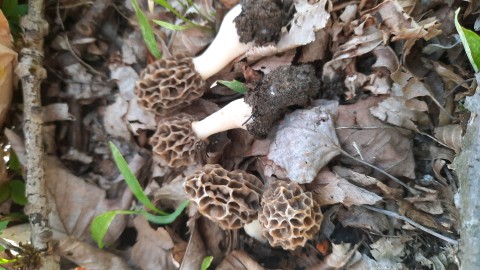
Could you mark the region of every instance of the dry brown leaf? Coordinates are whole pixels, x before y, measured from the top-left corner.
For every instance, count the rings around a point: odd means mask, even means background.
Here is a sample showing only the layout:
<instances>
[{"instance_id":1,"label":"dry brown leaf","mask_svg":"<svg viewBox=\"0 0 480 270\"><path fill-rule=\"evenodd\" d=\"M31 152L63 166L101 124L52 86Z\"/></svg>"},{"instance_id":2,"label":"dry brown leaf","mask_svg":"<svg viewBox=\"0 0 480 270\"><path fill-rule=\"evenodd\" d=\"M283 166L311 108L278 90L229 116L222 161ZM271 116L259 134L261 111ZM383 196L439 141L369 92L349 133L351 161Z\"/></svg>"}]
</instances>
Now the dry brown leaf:
<instances>
[{"instance_id":1,"label":"dry brown leaf","mask_svg":"<svg viewBox=\"0 0 480 270\"><path fill-rule=\"evenodd\" d=\"M298 58L299 63L308 63L319 60L324 60L329 43L329 35L328 31L324 28L325 29L321 29L315 33L315 40L312 42L302 47L302 50L299 59Z\"/></svg>"},{"instance_id":2,"label":"dry brown leaf","mask_svg":"<svg viewBox=\"0 0 480 270\"><path fill-rule=\"evenodd\" d=\"M311 184L307 184L307 190L312 191L313 198L322 206L332 204L341 203L346 206L349 207L353 205L360 205L365 204L372 205L382 200L382 198L376 194L350 183L346 180L336 174L325 168L320 171Z\"/></svg>"},{"instance_id":3,"label":"dry brown leaf","mask_svg":"<svg viewBox=\"0 0 480 270\"><path fill-rule=\"evenodd\" d=\"M415 178L414 170L415 166L412 148L412 144L409 138L410 132L401 130L383 123L374 117L370 112L369 108L379 103L383 98L371 97L351 105L343 105L339 106L337 119L335 123L338 137L344 150L350 154L367 162L383 169L395 176L402 177ZM344 163L356 163L351 160L343 159Z\"/></svg>"},{"instance_id":4,"label":"dry brown leaf","mask_svg":"<svg viewBox=\"0 0 480 270\"><path fill-rule=\"evenodd\" d=\"M321 169L333 158L340 153L338 140L335 131L331 115L321 106L305 110L297 110L285 117L280 123L276 133L275 138L270 147L268 158L272 160L278 165L284 168L287 172L288 177L293 181L300 183L310 183Z\"/></svg>"},{"instance_id":5,"label":"dry brown leaf","mask_svg":"<svg viewBox=\"0 0 480 270\"><path fill-rule=\"evenodd\" d=\"M366 12L374 16L377 12L382 19L382 24L388 28L387 32L391 32L394 36L392 39L393 41L403 39L418 39L422 38L428 40L440 34L442 30L439 30L440 23L433 17L428 18L419 22L417 22L405 12L396 0L386 0L372 9Z\"/></svg>"},{"instance_id":6,"label":"dry brown leaf","mask_svg":"<svg viewBox=\"0 0 480 270\"><path fill-rule=\"evenodd\" d=\"M346 210L342 208L338 211L338 219L344 227L352 227L366 229L378 233L385 231L392 228L392 224L390 223L388 219L385 215L368 210L360 206L353 206Z\"/></svg>"},{"instance_id":7,"label":"dry brown leaf","mask_svg":"<svg viewBox=\"0 0 480 270\"><path fill-rule=\"evenodd\" d=\"M70 260L85 269L94 270L114 269L117 270L126 270L131 269L125 261L119 256L115 255L112 253L95 247L90 244L78 240L73 237L64 237L58 241L55 247L55 251L61 256Z\"/></svg>"},{"instance_id":8,"label":"dry brown leaf","mask_svg":"<svg viewBox=\"0 0 480 270\"><path fill-rule=\"evenodd\" d=\"M250 257L247 253L241 250L236 250L232 252L221 262L221 264L215 269L218 270L263 270L266 268L264 268Z\"/></svg>"},{"instance_id":9,"label":"dry brown leaf","mask_svg":"<svg viewBox=\"0 0 480 270\"><path fill-rule=\"evenodd\" d=\"M265 74L267 74L271 71L281 66L290 65L294 58L296 53L296 50L290 50L280 55L274 55L263 59L259 61L252 66L252 69L261 71Z\"/></svg>"},{"instance_id":10,"label":"dry brown leaf","mask_svg":"<svg viewBox=\"0 0 480 270\"><path fill-rule=\"evenodd\" d=\"M70 173L56 157L48 156L45 159L45 176L49 198L52 209L49 216L50 225L54 232L75 237L83 241L91 241L90 224L94 217L110 210L128 209L132 198L131 192L127 189L122 198L111 200L106 199L105 191L96 186L85 182L85 180ZM126 216L117 216L109 229L105 239L105 243L111 243L118 238L123 231L126 224Z\"/></svg>"},{"instance_id":11,"label":"dry brown leaf","mask_svg":"<svg viewBox=\"0 0 480 270\"><path fill-rule=\"evenodd\" d=\"M191 28L181 31L174 31L173 36L170 47L170 51L177 53L185 52L190 55L195 55L199 52L209 44L211 43L214 38L212 31L205 31L196 27Z\"/></svg>"},{"instance_id":12,"label":"dry brown leaf","mask_svg":"<svg viewBox=\"0 0 480 270\"><path fill-rule=\"evenodd\" d=\"M196 224L193 224L193 228L190 228L190 238L188 244L187 249L185 253L184 258L180 266L179 270L187 270L200 269L203 259L206 255L206 249L201 236L197 227Z\"/></svg>"},{"instance_id":13,"label":"dry brown leaf","mask_svg":"<svg viewBox=\"0 0 480 270\"><path fill-rule=\"evenodd\" d=\"M458 125L449 125L440 127L436 127L434 130L434 136L439 140L450 148L454 150L456 154L460 153L462 146L462 133L463 131L461 125L456 124Z\"/></svg>"},{"instance_id":14,"label":"dry brown leaf","mask_svg":"<svg viewBox=\"0 0 480 270\"><path fill-rule=\"evenodd\" d=\"M412 240L410 237L382 237L374 243L369 246L373 249L371 251L372 255L377 261L381 261L386 260L394 262L401 262L403 257L405 254L405 243Z\"/></svg>"},{"instance_id":15,"label":"dry brown leaf","mask_svg":"<svg viewBox=\"0 0 480 270\"><path fill-rule=\"evenodd\" d=\"M334 61L342 59L352 58L372 51L383 42L383 33L378 29L372 26L367 29L365 29L363 35L359 36L353 36L349 41L342 45L338 47L331 61Z\"/></svg>"},{"instance_id":16,"label":"dry brown leaf","mask_svg":"<svg viewBox=\"0 0 480 270\"><path fill-rule=\"evenodd\" d=\"M156 229L152 228L144 216L137 216L133 221L134 226L137 231L137 239L131 251L131 256L136 265L145 270L152 269L158 269L173 270L177 269L174 264L172 258L172 252L174 244L171 237L165 229L160 227Z\"/></svg>"},{"instance_id":17,"label":"dry brown leaf","mask_svg":"<svg viewBox=\"0 0 480 270\"><path fill-rule=\"evenodd\" d=\"M63 121L74 121L75 117L73 115L68 112L69 108L67 103L54 103L43 107L43 118L44 122Z\"/></svg>"},{"instance_id":18,"label":"dry brown leaf","mask_svg":"<svg viewBox=\"0 0 480 270\"><path fill-rule=\"evenodd\" d=\"M392 188L386 185L382 182L375 178L354 171L344 167L336 166L332 168L334 172L341 177L355 184L363 187L374 186L378 187L385 195L389 195L395 197L399 197L402 195L403 191L399 189Z\"/></svg>"},{"instance_id":19,"label":"dry brown leaf","mask_svg":"<svg viewBox=\"0 0 480 270\"><path fill-rule=\"evenodd\" d=\"M103 114L103 122L105 130L107 134L114 138L120 138L126 141L130 140L132 136L126 124L127 123L124 119L128 109L128 104L121 95L116 95L115 102L107 106Z\"/></svg>"},{"instance_id":20,"label":"dry brown leaf","mask_svg":"<svg viewBox=\"0 0 480 270\"><path fill-rule=\"evenodd\" d=\"M370 108L371 114L383 121L391 124L396 126L406 128L410 130L419 132L417 125L417 123L423 126L428 125L429 121L428 115L423 112L423 105L427 106L423 101L415 100L419 102L419 105L410 103L408 108L406 102L403 98L399 97L389 97L376 105ZM415 107L419 110L417 110L411 107Z\"/></svg>"},{"instance_id":21,"label":"dry brown leaf","mask_svg":"<svg viewBox=\"0 0 480 270\"><path fill-rule=\"evenodd\" d=\"M17 53L11 49L12 47L12 38L10 34L9 25L4 15L0 9L0 90L0 126L2 126L5 120L11 103L13 92L13 71L16 65L17 59Z\"/></svg>"}]
</instances>

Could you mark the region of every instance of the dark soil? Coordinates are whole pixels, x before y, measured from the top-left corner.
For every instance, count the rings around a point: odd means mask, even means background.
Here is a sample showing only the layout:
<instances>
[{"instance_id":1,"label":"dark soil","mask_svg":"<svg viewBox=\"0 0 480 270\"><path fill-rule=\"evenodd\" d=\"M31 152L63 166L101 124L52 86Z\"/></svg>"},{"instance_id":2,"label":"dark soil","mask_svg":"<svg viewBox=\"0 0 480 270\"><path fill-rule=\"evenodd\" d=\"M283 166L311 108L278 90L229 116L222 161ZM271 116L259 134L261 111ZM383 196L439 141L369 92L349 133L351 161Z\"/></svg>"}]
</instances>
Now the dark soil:
<instances>
[{"instance_id":1,"label":"dark soil","mask_svg":"<svg viewBox=\"0 0 480 270\"><path fill-rule=\"evenodd\" d=\"M245 96L245 100L252 108L253 123L247 124L248 131L253 135L260 138L266 137L274 123L283 117L286 111L291 107L297 108L305 106L311 99L317 95L321 84L319 79L315 75L315 69L310 65L304 65L300 66L283 66L276 69L267 75L257 84L255 88L247 92Z\"/></svg>"},{"instance_id":2,"label":"dark soil","mask_svg":"<svg viewBox=\"0 0 480 270\"><path fill-rule=\"evenodd\" d=\"M235 20L237 31L241 42L246 43L253 41L260 45L270 42L275 42L278 40L281 28L288 21L288 17L283 8L282 2L278 0L241 0L242 12Z\"/></svg>"}]
</instances>

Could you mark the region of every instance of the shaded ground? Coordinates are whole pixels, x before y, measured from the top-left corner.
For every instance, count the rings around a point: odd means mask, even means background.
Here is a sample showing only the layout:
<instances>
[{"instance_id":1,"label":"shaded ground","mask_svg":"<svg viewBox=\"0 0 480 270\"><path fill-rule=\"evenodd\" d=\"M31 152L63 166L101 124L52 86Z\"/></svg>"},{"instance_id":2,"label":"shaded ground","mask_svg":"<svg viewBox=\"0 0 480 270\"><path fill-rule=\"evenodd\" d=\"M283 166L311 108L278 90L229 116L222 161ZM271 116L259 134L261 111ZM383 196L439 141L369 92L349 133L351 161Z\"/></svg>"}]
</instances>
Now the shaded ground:
<instances>
[{"instance_id":1,"label":"shaded ground","mask_svg":"<svg viewBox=\"0 0 480 270\"><path fill-rule=\"evenodd\" d=\"M46 12L50 28L44 48L47 76L42 85L42 101L46 108L43 131L47 190L52 209L49 218L57 253L62 254L62 270L80 266L91 269L198 269L206 256L213 256L212 269L458 269L459 213L454 203L454 196L458 191L458 180L450 165L461 150L462 137L469 115L463 104L466 96L474 93L477 83L454 26L454 11L461 6L461 24L470 29L478 25L479 3L464 1L334 1L277 1L286 15L292 14L293 18L281 31L278 42L252 48L214 75L205 79L207 87L199 98L180 105L172 111L150 110L141 96L139 101L134 88L143 69L155 60L146 46L130 1L97 1L91 2L47 1ZM141 215L118 215L104 238L108 248L98 249L91 238L90 225L93 218L109 210L126 210L143 208L125 184L111 156L108 141L118 146L148 196L158 208L171 212L187 198L192 201L185 212L168 225L150 223ZM215 81L235 79L249 86L245 101L254 106L253 119L276 113L275 105L284 105L278 111L283 118L274 122L272 128L261 125L257 138L244 129L234 129L216 134L203 141L192 139L191 121L201 120L242 95ZM165 59L180 53L192 56L202 54L214 37L214 33L198 26L175 32L155 25L154 34ZM225 12L240 1L193 1L195 7L183 1L170 1L175 9L202 27L217 29ZM22 99L17 92L7 123L9 142L22 162ZM145 2L142 7L149 20L160 20L179 25L185 25L175 14L156 4L151 14ZM164 95L174 96L185 89L172 89L188 71L176 67L168 79L152 77L171 91ZM292 92L277 101L273 96L282 94L281 88L305 90L305 96L292 94L302 101L290 103ZM261 232L253 237L244 225L258 218ZM294 67L309 75L302 77L294 72L284 75L277 68ZM8 199L1 208L4 215L18 210ZM214 175L204 164L217 164L227 172L218 169ZM165 122L172 116L182 118L176 122ZM265 99L268 105L257 107L260 99ZM183 186L186 180L189 187L186 195ZM157 84L144 84L155 90ZM145 71L153 76L162 72Z\"/></svg>"}]
</instances>

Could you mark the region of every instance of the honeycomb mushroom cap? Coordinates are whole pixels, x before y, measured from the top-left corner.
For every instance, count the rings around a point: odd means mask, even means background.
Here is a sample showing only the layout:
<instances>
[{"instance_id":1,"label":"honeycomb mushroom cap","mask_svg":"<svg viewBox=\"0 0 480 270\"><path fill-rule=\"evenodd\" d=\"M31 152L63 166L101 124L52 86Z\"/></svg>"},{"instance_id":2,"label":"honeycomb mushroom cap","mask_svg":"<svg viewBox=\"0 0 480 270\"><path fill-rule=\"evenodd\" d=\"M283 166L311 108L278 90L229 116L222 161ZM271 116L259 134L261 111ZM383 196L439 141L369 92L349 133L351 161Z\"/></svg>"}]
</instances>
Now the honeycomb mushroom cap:
<instances>
[{"instance_id":1,"label":"honeycomb mushroom cap","mask_svg":"<svg viewBox=\"0 0 480 270\"><path fill-rule=\"evenodd\" d=\"M198 148L204 143L194 133L191 127L191 123L196 120L194 117L187 114L182 113L175 116L167 117L158 122L156 132L151 138L149 142L152 147L153 154L159 157L166 162L168 166L176 168L184 166L188 166L194 164L197 158Z\"/></svg>"},{"instance_id":2,"label":"honeycomb mushroom cap","mask_svg":"<svg viewBox=\"0 0 480 270\"><path fill-rule=\"evenodd\" d=\"M304 192L297 182L288 182L281 180L277 180L270 185L263 195L261 204L262 209L259 213L259 220L263 227L263 234L267 239L272 247L279 246L287 250L292 250L305 245L306 241L312 239L319 230L321 221L323 217L319 205L313 200L311 192Z\"/></svg>"},{"instance_id":3,"label":"honeycomb mushroom cap","mask_svg":"<svg viewBox=\"0 0 480 270\"><path fill-rule=\"evenodd\" d=\"M149 65L141 72L140 77L136 84L135 92L138 97L139 103L142 107L159 115L164 116L188 106L196 99L202 96L206 87L206 82L196 71L191 57L180 54L167 59L160 59Z\"/></svg>"},{"instance_id":4,"label":"honeycomb mushroom cap","mask_svg":"<svg viewBox=\"0 0 480 270\"><path fill-rule=\"evenodd\" d=\"M207 164L203 168L187 178L184 185L184 189L187 197L197 205L200 213L218 224L222 229L238 229L257 218L261 195L263 188L263 183L255 176L239 170L229 171L216 164Z\"/></svg>"}]
</instances>

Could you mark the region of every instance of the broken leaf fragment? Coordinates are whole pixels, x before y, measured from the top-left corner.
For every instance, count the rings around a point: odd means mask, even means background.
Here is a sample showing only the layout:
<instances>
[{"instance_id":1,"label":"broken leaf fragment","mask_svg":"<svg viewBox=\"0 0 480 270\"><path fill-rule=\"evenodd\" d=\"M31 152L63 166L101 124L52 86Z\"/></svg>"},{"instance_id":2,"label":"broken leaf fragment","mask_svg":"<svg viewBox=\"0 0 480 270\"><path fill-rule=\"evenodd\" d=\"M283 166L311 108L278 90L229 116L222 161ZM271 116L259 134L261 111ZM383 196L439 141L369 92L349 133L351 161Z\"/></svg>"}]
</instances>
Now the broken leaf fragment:
<instances>
[{"instance_id":1,"label":"broken leaf fragment","mask_svg":"<svg viewBox=\"0 0 480 270\"><path fill-rule=\"evenodd\" d=\"M270 147L268 158L272 160L278 165L284 168L287 172L288 177L293 181L303 184L312 182L317 174L331 159L340 154L339 144L331 116L326 110L321 107L313 107L315 108L304 110L297 110L286 116L284 120L280 123L273 142Z\"/></svg>"},{"instance_id":2,"label":"broken leaf fragment","mask_svg":"<svg viewBox=\"0 0 480 270\"><path fill-rule=\"evenodd\" d=\"M17 59L17 53L12 50L12 38L10 34L9 25L7 20L0 9L0 90L0 127L5 120L11 101L12 97L13 87L13 68L15 67Z\"/></svg>"}]
</instances>

